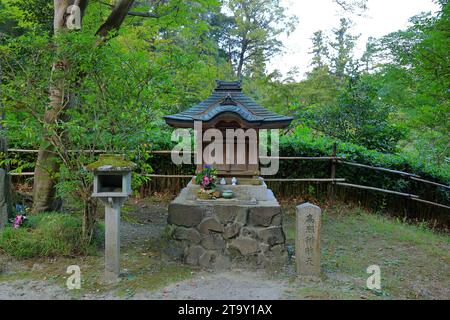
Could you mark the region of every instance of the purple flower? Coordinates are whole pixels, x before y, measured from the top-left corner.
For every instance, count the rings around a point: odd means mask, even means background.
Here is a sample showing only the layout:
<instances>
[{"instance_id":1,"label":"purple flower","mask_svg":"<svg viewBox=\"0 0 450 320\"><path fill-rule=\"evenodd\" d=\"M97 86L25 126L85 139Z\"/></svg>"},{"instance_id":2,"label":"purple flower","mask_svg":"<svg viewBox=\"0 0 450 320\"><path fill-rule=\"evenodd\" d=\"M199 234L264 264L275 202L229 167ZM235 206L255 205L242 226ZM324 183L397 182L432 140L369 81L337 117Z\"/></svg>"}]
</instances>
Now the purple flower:
<instances>
[{"instance_id":1,"label":"purple flower","mask_svg":"<svg viewBox=\"0 0 450 320\"><path fill-rule=\"evenodd\" d=\"M14 220L13 224L13 228L16 229L18 229L22 224L25 218L25 216L21 215L17 215Z\"/></svg>"}]
</instances>

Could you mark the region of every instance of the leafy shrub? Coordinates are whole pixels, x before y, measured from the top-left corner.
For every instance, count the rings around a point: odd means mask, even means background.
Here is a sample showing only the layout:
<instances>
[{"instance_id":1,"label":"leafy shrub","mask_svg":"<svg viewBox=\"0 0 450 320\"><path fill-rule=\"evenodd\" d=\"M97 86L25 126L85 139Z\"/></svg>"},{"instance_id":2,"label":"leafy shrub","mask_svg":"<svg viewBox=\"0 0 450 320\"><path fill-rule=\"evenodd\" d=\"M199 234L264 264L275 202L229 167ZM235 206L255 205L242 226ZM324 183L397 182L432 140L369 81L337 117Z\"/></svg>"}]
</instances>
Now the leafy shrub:
<instances>
[{"instance_id":1,"label":"leafy shrub","mask_svg":"<svg viewBox=\"0 0 450 320\"><path fill-rule=\"evenodd\" d=\"M0 233L0 249L9 255L19 258L62 256L71 256L87 254L94 251L94 246L101 244L101 228L97 227L91 246L83 245L81 228L82 222L81 218L71 215L59 213L46 213L30 217L24 226L18 229L14 229L8 226Z\"/></svg>"},{"instance_id":2,"label":"leafy shrub","mask_svg":"<svg viewBox=\"0 0 450 320\"><path fill-rule=\"evenodd\" d=\"M389 121L390 114L393 110L390 106L380 101L378 97L378 92L376 88L363 78L359 78L349 82L348 88L340 93L337 99L336 104L318 109L314 107L306 110L304 115L305 119L310 121L312 126L319 131L343 141L348 141L383 152L394 152L399 140L404 137L404 133L396 126Z\"/></svg>"},{"instance_id":3,"label":"leafy shrub","mask_svg":"<svg viewBox=\"0 0 450 320\"><path fill-rule=\"evenodd\" d=\"M311 157L330 156L332 152L333 143L337 142L337 156L345 158L348 162L352 162L406 172L418 175L425 179L448 185L450 180L450 168L422 162L402 154L384 153L355 144L338 140L315 132L306 126L298 126L293 134L280 136L280 156L307 156ZM345 178L346 182L397 191L417 195L424 199L444 204L448 204L450 192L446 189L411 180L400 175L361 168L339 163L336 174L337 178ZM281 160L277 178L330 178L330 161L315 161ZM149 160L154 171L159 174L178 174L187 175L194 173L195 165L174 166L167 155L153 155ZM173 146L168 133L161 132L153 141L153 149L170 150ZM277 189L274 185L270 186L281 196L289 196L293 192L298 195L298 190L292 187L286 189ZM175 180L165 181L158 179L158 186L162 189L169 188ZM382 201L381 195L375 193L374 196Z\"/></svg>"},{"instance_id":4,"label":"leafy shrub","mask_svg":"<svg viewBox=\"0 0 450 320\"><path fill-rule=\"evenodd\" d=\"M402 171L422 176L423 178L433 180L444 184L448 184L450 180L450 168L431 164L426 164L401 154L385 153L373 150L367 148L353 143L345 142L322 135L313 135L310 129L299 127L293 136L280 137L280 154L284 156L330 156L333 143L337 142L337 156L344 157L347 161L379 167ZM368 175L372 171L364 170Z\"/></svg>"}]
</instances>

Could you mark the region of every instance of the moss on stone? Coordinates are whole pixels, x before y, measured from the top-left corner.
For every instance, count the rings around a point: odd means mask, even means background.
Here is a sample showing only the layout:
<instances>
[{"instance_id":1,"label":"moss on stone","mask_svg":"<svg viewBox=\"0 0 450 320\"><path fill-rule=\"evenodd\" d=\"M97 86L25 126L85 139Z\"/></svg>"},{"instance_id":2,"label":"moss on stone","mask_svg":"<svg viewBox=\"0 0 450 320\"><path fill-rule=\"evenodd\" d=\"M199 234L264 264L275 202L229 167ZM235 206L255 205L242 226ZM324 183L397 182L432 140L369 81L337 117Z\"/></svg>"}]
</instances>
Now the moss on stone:
<instances>
[{"instance_id":1,"label":"moss on stone","mask_svg":"<svg viewBox=\"0 0 450 320\"><path fill-rule=\"evenodd\" d=\"M116 154L102 154L97 161L86 166L87 169L91 171L101 170L114 171L127 170L131 170L135 168L136 164L132 162L125 159L124 155Z\"/></svg>"}]
</instances>

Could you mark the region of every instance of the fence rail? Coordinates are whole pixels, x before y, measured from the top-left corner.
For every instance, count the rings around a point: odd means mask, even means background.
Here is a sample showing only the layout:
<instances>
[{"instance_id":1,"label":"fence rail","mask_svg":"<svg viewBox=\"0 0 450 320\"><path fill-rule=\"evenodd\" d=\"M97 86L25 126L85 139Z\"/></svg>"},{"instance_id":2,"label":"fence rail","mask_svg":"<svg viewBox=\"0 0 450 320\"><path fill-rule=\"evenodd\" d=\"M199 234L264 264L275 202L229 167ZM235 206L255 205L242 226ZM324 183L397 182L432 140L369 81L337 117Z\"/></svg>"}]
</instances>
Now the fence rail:
<instances>
[{"instance_id":1,"label":"fence rail","mask_svg":"<svg viewBox=\"0 0 450 320\"><path fill-rule=\"evenodd\" d=\"M386 193L393 194L410 198L418 199L420 197L419 196L411 194L404 193L395 191L378 188L353 184L345 183L337 183L337 185L347 187L362 189L367 190L376 191Z\"/></svg>"},{"instance_id":2,"label":"fence rail","mask_svg":"<svg viewBox=\"0 0 450 320\"><path fill-rule=\"evenodd\" d=\"M445 189L450 189L450 186L445 185L430 181L426 180L411 176L410 179L420 182L433 185L440 187L447 188Z\"/></svg>"},{"instance_id":3,"label":"fence rail","mask_svg":"<svg viewBox=\"0 0 450 320\"><path fill-rule=\"evenodd\" d=\"M331 160L336 161L343 160L346 158L336 157L277 157L263 156L258 157L261 159L278 160L302 160L321 161L329 161Z\"/></svg>"},{"instance_id":4,"label":"fence rail","mask_svg":"<svg viewBox=\"0 0 450 320\"><path fill-rule=\"evenodd\" d=\"M263 179L268 182L306 182L331 183L331 196L333 199L335 191L334 188L338 186L385 193L406 197L412 200L441 208L450 209L450 207L446 205L422 199L416 195L373 187L354 184L346 183L346 179L336 178L336 164L338 163L361 168L397 174L415 181L436 186L450 190L450 186L424 179L417 175L401 171L361 164L348 161L344 158L336 156L336 143L333 146L332 156L316 157L279 157L261 156L260 159L277 160L321 161L331 161L331 178L327 179L317 178L275 178ZM192 178L192 175L176 175L154 174L145 174L144 176L157 179L162 178L177 179ZM121 153L123 152L103 150L69 150L69 152L100 153ZM38 150L30 149L12 149L7 149L8 152L25 153L38 153ZM147 153L152 154L168 155L174 153L182 153L164 150L148 150ZM8 172L12 176L34 176L34 172ZM184 153L194 154L195 152L185 152Z\"/></svg>"},{"instance_id":5,"label":"fence rail","mask_svg":"<svg viewBox=\"0 0 450 320\"><path fill-rule=\"evenodd\" d=\"M332 183L339 182L344 182L347 180L345 179L321 179L317 178L296 179L292 179L286 178L288 179L264 179L264 181L269 182L334 182Z\"/></svg>"},{"instance_id":6,"label":"fence rail","mask_svg":"<svg viewBox=\"0 0 450 320\"><path fill-rule=\"evenodd\" d=\"M364 168L372 170L382 171L409 177L420 178L419 176L414 174L408 173L401 171L394 170L385 168L377 167L351 162L338 160L338 162L344 164L352 166Z\"/></svg>"}]
</instances>

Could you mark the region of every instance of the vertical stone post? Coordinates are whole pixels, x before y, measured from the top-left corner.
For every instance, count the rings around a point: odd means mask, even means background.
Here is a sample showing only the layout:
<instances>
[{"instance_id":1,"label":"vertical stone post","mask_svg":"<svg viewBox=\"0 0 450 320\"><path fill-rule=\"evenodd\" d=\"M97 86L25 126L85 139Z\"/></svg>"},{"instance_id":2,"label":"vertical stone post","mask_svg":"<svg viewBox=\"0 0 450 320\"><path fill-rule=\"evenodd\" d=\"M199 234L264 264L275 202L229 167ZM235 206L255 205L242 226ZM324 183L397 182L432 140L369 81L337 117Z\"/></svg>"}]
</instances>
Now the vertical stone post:
<instances>
[{"instance_id":1,"label":"vertical stone post","mask_svg":"<svg viewBox=\"0 0 450 320\"><path fill-rule=\"evenodd\" d=\"M13 211L12 206L12 201L11 178L8 174L7 170L0 169L0 230L4 228L8 223L8 219L10 215L11 215Z\"/></svg>"},{"instance_id":2,"label":"vertical stone post","mask_svg":"<svg viewBox=\"0 0 450 320\"><path fill-rule=\"evenodd\" d=\"M296 263L297 273L299 276L312 277L319 277L321 272L320 261L320 257L321 253L320 248L321 211L320 207L307 203L297 207L296 218L296 237L295 241Z\"/></svg>"},{"instance_id":3,"label":"vertical stone post","mask_svg":"<svg viewBox=\"0 0 450 320\"><path fill-rule=\"evenodd\" d=\"M118 281L120 272L120 213L121 203L114 198L112 201L105 204L105 280L108 282L114 282Z\"/></svg>"},{"instance_id":4,"label":"vertical stone post","mask_svg":"<svg viewBox=\"0 0 450 320\"><path fill-rule=\"evenodd\" d=\"M8 185L7 180L8 178L7 173L4 169L0 169L0 230L4 228L7 224L8 220L8 198L7 194L8 190Z\"/></svg>"}]
</instances>

